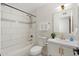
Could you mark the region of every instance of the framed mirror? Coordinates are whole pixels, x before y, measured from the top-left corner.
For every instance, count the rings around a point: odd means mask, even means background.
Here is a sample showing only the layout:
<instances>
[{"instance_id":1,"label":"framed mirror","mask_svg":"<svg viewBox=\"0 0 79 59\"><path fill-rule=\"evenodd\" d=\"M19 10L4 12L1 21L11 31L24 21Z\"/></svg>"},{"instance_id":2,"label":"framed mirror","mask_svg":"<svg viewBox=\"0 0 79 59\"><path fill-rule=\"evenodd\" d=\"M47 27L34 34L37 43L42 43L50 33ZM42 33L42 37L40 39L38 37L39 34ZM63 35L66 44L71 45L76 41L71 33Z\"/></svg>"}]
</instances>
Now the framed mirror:
<instances>
[{"instance_id":1,"label":"framed mirror","mask_svg":"<svg viewBox=\"0 0 79 59\"><path fill-rule=\"evenodd\" d=\"M58 12L54 13L54 22L53 20L54 24L54 32L63 33L68 33L69 34L73 32L73 23L72 14L71 10L67 10L63 12Z\"/></svg>"}]
</instances>

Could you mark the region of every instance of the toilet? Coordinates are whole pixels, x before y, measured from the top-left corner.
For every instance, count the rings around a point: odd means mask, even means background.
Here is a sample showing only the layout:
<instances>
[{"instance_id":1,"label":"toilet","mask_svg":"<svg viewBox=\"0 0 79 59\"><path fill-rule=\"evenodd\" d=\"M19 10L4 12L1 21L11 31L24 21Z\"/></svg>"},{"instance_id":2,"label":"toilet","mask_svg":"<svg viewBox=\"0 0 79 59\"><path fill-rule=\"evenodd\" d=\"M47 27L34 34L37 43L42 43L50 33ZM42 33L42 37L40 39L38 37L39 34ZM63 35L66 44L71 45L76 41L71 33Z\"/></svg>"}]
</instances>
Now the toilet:
<instances>
[{"instance_id":1,"label":"toilet","mask_svg":"<svg viewBox=\"0 0 79 59\"><path fill-rule=\"evenodd\" d=\"M30 55L33 56L41 56L41 54L43 46L39 45L41 46L38 45L33 46L30 50ZM46 44L45 40L47 40L47 38L43 37L41 39L43 43L42 45L45 45Z\"/></svg>"},{"instance_id":2,"label":"toilet","mask_svg":"<svg viewBox=\"0 0 79 59\"><path fill-rule=\"evenodd\" d=\"M33 46L30 51L30 55L33 56L40 56L41 55L42 47L40 46Z\"/></svg>"}]
</instances>

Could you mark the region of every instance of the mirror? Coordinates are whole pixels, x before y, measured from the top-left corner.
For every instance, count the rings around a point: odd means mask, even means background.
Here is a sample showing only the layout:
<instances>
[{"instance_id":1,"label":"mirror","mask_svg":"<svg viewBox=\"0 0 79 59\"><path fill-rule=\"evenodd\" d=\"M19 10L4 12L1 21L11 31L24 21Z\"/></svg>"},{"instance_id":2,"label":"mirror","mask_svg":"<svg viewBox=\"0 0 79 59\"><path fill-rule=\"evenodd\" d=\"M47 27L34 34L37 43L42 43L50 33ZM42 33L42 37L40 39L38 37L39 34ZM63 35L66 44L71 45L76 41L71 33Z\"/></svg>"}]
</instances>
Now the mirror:
<instances>
[{"instance_id":1,"label":"mirror","mask_svg":"<svg viewBox=\"0 0 79 59\"><path fill-rule=\"evenodd\" d=\"M56 12L54 15L54 22L53 20L54 24L54 32L63 33L72 33L73 31L73 29L72 22L73 24L72 20L73 22L72 18L71 11L66 11L68 12L65 11L63 12Z\"/></svg>"}]
</instances>

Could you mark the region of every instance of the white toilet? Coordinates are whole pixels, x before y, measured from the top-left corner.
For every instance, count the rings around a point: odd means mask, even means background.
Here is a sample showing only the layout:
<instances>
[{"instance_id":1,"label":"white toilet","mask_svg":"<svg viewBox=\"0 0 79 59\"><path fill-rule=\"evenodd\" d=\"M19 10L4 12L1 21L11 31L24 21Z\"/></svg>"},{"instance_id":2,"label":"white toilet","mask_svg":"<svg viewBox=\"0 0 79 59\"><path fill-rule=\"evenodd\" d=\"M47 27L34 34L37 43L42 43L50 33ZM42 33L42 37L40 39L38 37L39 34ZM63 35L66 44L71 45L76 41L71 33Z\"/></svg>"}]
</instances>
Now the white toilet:
<instances>
[{"instance_id":1,"label":"white toilet","mask_svg":"<svg viewBox=\"0 0 79 59\"><path fill-rule=\"evenodd\" d=\"M41 46L35 45L37 46L33 46L30 50L30 55L33 56L40 56L42 51L43 46ZM46 40L48 39L43 37L41 38L44 46L44 42L46 44L45 40Z\"/></svg>"},{"instance_id":2,"label":"white toilet","mask_svg":"<svg viewBox=\"0 0 79 59\"><path fill-rule=\"evenodd\" d=\"M39 55L37 56L41 55L42 47L40 46L33 46L30 51L30 55L35 56L36 56Z\"/></svg>"}]
</instances>

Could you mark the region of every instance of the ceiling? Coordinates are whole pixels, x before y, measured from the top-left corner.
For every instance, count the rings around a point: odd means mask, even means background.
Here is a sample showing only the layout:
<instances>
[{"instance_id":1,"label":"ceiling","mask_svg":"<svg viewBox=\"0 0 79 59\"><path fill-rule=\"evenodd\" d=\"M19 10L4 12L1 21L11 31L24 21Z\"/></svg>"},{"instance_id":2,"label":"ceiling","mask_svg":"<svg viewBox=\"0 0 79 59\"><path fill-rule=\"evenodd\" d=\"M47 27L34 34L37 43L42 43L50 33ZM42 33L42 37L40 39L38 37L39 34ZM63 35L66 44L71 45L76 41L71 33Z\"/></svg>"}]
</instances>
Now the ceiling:
<instances>
[{"instance_id":1,"label":"ceiling","mask_svg":"<svg viewBox=\"0 0 79 59\"><path fill-rule=\"evenodd\" d=\"M17 8L30 13L32 11L40 7L44 6L48 4L51 4L49 3L7 3L7 4ZM65 3L52 3L52 7L55 8L60 5ZM78 5L79 5L79 4L78 3Z\"/></svg>"},{"instance_id":2,"label":"ceiling","mask_svg":"<svg viewBox=\"0 0 79 59\"><path fill-rule=\"evenodd\" d=\"M17 8L27 12L31 12L31 11L36 9L44 5L47 5L44 3L7 3L7 4Z\"/></svg>"}]
</instances>

